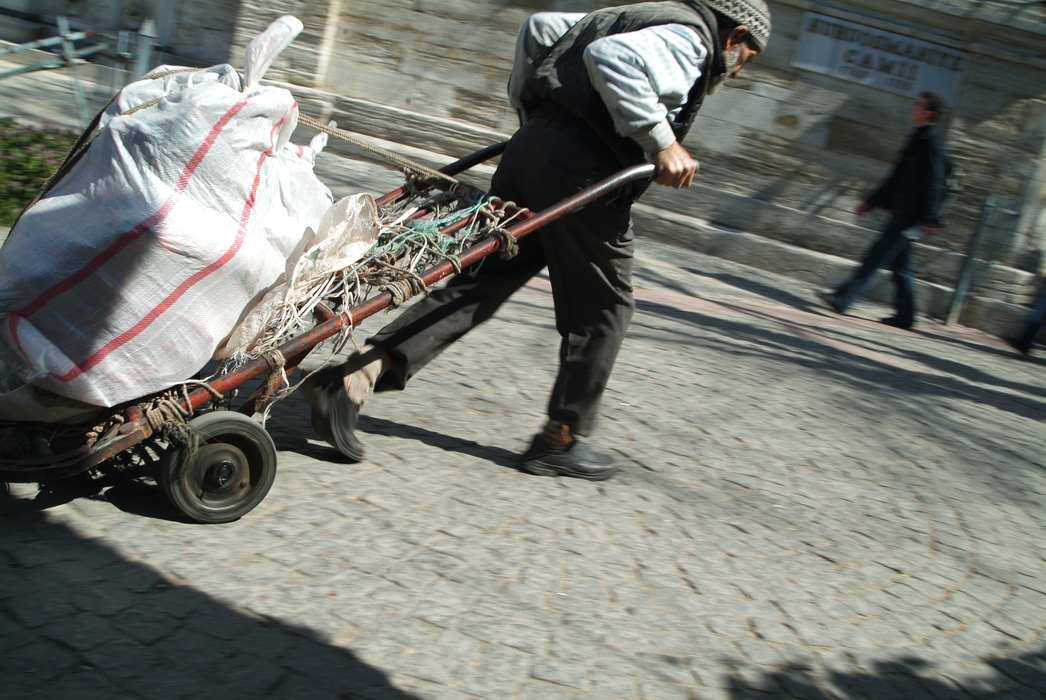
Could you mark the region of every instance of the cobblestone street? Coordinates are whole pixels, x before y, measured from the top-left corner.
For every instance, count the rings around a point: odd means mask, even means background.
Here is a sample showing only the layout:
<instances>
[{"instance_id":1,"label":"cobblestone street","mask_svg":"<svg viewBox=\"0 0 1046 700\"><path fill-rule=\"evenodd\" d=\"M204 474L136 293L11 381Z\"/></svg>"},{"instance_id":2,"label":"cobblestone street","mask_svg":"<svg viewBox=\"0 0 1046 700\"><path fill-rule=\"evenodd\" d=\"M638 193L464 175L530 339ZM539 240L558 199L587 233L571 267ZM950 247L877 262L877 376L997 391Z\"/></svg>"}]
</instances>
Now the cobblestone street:
<instances>
[{"instance_id":1,"label":"cobblestone street","mask_svg":"<svg viewBox=\"0 0 1046 700\"><path fill-rule=\"evenodd\" d=\"M621 456L623 472L604 483L534 477L516 471L514 459L541 423L558 353L547 281L537 278L490 322L439 358L403 392L369 398L361 424L368 459L349 464L312 434L307 407L297 395L276 406L268 424L280 450L280 472L267 500L239 522L217 526L186 524L152 483L113 481L100 494L61 502L29 485L13 485L0 505L0 696L7 698L634 698L1042 698L1046 692L1046 359L1022 359L993 337L925 322L909 333L874 322L887 311L866 304L844 319L821 309L808 285L640 240L636 278L639 308L613 376L594 443ZM375 331L387 316L363 326Z\"/></svg>"}]
</instances>

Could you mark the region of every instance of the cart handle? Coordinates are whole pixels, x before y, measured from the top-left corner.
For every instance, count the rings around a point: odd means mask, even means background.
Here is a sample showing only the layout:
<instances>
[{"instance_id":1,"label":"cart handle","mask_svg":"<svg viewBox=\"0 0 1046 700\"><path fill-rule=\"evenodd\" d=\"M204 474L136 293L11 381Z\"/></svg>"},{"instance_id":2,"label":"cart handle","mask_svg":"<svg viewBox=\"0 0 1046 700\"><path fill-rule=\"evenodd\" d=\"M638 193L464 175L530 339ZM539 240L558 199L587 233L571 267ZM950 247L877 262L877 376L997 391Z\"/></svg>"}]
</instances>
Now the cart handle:
<instances>
[{"instance_id":1,"label":"cart handle","mask_svg":"<svg viewBox=\"0 0 1046 700\"><path fill-rule=\"evenodd\" d=\"M508 145L508 141L503 141L482 149L443 167L437 171L452 176L470 169L484 162L502 154ZM404 186L390 192L376 199L376 204L380 207L392 201L406 192L408 188Z\"/></svg>"},{"instance_id":2,"label":"cart handle","mask_svg":"<svg viewBox=\"0 0 1046 700\"><path fill-rule=\"evenodd\" d=\"M540 212L520 212L523 220L507 229L514 238L519 239L548 224L580 209L589 203L628 183L652 178L656 167L650 163L627 168ZM321 342L389 307L393 301L391 293L383 292L364 303L320 324L283 344L278 349L285 358L311 349ZM181 401L183 408L193 411L213 399L213 390L223 394L268 371L270 366L264 358L257 358L212 382L209 389L199 389L188 395L190 406L185 406L185 399ZM497 238L488 238L465 251L458 257L459 267L448 261L432 266L419 277L427 287L498 250L501 244ZM491 152L486 158L492 157L504 149L504 144L498 144L450 165L448 169L475 159L480 159L485 152Z\"/></svg>"}]
</instances>

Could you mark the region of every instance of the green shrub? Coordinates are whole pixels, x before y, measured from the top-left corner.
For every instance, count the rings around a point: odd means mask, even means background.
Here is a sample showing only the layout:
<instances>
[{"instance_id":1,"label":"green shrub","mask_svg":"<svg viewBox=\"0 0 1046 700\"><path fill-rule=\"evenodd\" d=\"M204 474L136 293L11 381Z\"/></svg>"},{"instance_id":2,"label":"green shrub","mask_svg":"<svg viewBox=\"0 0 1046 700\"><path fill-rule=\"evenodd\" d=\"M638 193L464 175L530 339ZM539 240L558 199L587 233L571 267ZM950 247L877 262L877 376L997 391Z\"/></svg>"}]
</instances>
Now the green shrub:
<instances>
[{"instance_id":1,"label":"green shrub","mask_svg":"<svg viewBox=\"0 0 1046 700\"><path fill-rule=\"evenodd\" d=\"M69 132L47 127L39 128L20 125L10 117L0 117L0 226L11 226L18 215L57 168L76 141L77 136Z\"/></svg>"}]
</instances>

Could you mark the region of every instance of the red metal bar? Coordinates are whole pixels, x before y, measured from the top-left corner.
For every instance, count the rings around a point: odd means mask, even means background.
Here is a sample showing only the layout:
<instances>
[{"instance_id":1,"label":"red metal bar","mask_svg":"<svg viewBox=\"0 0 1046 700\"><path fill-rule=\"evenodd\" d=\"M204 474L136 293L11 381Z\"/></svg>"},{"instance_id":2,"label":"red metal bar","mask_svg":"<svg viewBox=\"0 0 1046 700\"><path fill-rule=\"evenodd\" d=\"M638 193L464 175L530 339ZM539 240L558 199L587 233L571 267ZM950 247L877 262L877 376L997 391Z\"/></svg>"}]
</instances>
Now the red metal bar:
<instances>
[{"instance_id":1,"label":"red metal bar","mask_svg":"<svg viewBox=\"0 0 1046 700\"><path fill-rule=\"evenodd\" d=\"M439 169L439 172L452 176L456 175L484 162L502 154L507 146L508 141L504 141L485 148ZM383 206L399 197L407 191L404 186L375 199L378 206Z\"/></svg>"},{"instance_id":2,"label":"red metal bar","mask_svg":"<svg viewBox=\"0 0 1046 700\"><path fill-rule=\"evenodd\" d=\"M271 398L273 392L267 391L266 383L263 383L252 392L251 396L244 402L238 410L245 415L251 416L257 411L259 407ZM286 357L283 369L284 373L288 376L294 371L305 358L313 348L309 347L294 355Z\"/></svg>"},{"instance_id":3,"label":"red metal bar","mask_svg":"<svg viewBox=\"0 0 1046 700\"><path fill-rule=\"evenodd\" d=\"M628 168L539 213L525 212L524 220L507 229L517 240L578 209L629 182L651 178L655 167L649 163ZM321 324L280 346L279 350L287 358L295 356L334 336L347 326L357 324L391 305L392 296L389 292L383 292L349 311ZM213 389L223 394L266 372L269 364L259 357L211 383ZM501 244L497 239L491 238L473 246L459 256L461 267L468 266L497 251ZM454 273L456 268L451 262L443 262L430 268L420 276L425 285L429 286ZM211 400L212 394L205 388L190 393L189 399L192 411Z\"/></svg>"},{"instance_id":4,"label":"red metal bar","mask_svg":"<svg viewBox=\"0 0 1046 700\"><path fill-rule=\"evenodd\" d=\"M335 319L336 315L325 303L318 303L314 308L314 314L319 318L321 322L326 322Z\"/></svg>"},{"instance_id":5,"label":"red metal bar","mask_svg":"<svg viewBox=\"0 0 1046 700\"><path fill-rule=\"evenodd\" d=\"M257 410L260 404L267 400L270 396L266 391L266 387L262 383L251 395L238 410L245 415L253 415ZM305 358L313 348L309 347L295 355L287 358L284 370L288 376ZM314 313L318 318L321 324L335 319L338 316L323 303L318 303L314 309Z\"/></svg>"}]
</instances>

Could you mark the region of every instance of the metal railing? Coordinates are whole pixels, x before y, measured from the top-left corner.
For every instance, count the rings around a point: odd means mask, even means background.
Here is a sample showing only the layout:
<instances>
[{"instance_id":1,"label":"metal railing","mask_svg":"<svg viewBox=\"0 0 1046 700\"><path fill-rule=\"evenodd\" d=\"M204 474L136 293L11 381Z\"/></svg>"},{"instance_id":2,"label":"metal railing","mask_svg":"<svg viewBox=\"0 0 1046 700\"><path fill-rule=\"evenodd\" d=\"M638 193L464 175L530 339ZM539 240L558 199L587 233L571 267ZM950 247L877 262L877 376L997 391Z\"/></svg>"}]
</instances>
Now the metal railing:
<instances>
[{"instance_id":1,"label":"metal railing","mask_svg":"<svg viewBox=\"0 0 1046 700\"><path fill-rule=\"evenodd\" d=\"M1012 242L1018 216L1016 200L989 195L985 200L970 242L966 258L959 276L946 319L946 325L952 325L957 322L968 298L976 293L986 282L992 265L1004 256Z\"/></svg>"},{"instance_id":2,"label":"metal railing","mask_svg":"<svg viewBox=\"0 0 1046 700\"><path fill-rule=\"evenodd\" d=\"M152 66L156 27L152 19L146 19L136 35L123 30L115 36L108 36L92 31L72 31L66 17L59 15L56 19L58 36L8 47L0 49L0 57L31 50L54 49L56 53L41 61L0 72L0 80L37 71L68 69L74 100L82 127L86 128L92 119L93 113L127 83L142 77ZM80 75L79 66L86 64L88 57L94 57L100 67L108 68L108 80L93 81L94 92L102 92L102 100L95 95L91 105L85 90L85 84ZM77 44L88 40L93 42L79 48Z\"/></svg>"}]
</instances>

